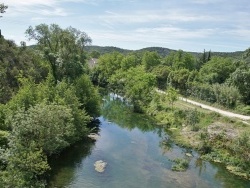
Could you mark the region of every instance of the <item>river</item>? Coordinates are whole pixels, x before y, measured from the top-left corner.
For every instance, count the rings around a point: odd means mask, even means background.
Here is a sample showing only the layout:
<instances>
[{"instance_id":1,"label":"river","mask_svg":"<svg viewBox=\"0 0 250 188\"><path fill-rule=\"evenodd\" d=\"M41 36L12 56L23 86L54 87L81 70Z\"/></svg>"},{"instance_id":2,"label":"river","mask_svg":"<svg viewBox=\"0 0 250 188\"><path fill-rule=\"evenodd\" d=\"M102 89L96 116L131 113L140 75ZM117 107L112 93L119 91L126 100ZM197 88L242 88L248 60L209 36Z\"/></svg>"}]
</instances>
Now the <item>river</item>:
<instances>
[{"instance_id":1,"label":"river","mask_svg":"<svg viewBox=\"0 0 250 188\"><path fill-rule=\"evenodd\" d=\"M107 100L103 105L103 111L102 115L95 124L95 130L101 137L96 141L89 139L83 140L66 150L59 156L53 158L50 162L52 169L50 175L48 187L55 187L60 188L64 187L71 188L153 188L196 188L209 188L214 187L231 188L250 187L250 181L245 180L233 175L226 171L224 167L218 164L200 160L198 153L178 146L172 141L170 137L147 116L132 113L127 104L119 100L116 99L112 100ZM173 160L177 158L186 158L189 162L189 168L184 172L175 172L170 169L174 164ZM99 160L102 160L108 163L103 173L95 172L94 163ZM185 153L191 153L193 157L188 157Z\"/></svg>"}]
</instances>

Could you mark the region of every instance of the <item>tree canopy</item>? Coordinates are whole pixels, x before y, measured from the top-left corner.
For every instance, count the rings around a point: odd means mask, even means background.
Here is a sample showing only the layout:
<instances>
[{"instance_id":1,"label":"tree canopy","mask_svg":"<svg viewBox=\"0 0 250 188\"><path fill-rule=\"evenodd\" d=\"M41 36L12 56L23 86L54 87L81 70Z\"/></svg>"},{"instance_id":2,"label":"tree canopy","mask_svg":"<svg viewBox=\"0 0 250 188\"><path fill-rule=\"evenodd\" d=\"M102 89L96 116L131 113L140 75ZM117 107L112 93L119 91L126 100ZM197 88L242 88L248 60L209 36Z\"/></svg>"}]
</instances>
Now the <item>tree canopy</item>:
<instances>
[{"instance_id":1,"label":"tree canopy","mask_svg":"<svg viewBox=\"0 0 250 188\"><path fill-rule=\"evenodd\" d=\"M7 6L2 3L0 5L0 12L1 14L6 12L6 9L9 7ZM2 17L1 15L0 17Z\"/></svg>"},{"instance_id":2,"label":"tree canopy","mask_svg":"<svg viewBox=\"0 0 250 188\"><path fill-rule=\"evenodd\" d=\"M35 29L31 26L26 30L26 34L29 40L33 40L37 41L38 48L43 51L43 56L50 66L55 82L60 81L65 75L69 79L73 79L81 75L84 71L84 67L86 63L86 55L84 51L84 48L86 45L91 43L91 39L86 33L71 27L64 29L60 28L58 25L54 24L49 25L42 24L35 26Z\"/></svg>"}]
</instances>

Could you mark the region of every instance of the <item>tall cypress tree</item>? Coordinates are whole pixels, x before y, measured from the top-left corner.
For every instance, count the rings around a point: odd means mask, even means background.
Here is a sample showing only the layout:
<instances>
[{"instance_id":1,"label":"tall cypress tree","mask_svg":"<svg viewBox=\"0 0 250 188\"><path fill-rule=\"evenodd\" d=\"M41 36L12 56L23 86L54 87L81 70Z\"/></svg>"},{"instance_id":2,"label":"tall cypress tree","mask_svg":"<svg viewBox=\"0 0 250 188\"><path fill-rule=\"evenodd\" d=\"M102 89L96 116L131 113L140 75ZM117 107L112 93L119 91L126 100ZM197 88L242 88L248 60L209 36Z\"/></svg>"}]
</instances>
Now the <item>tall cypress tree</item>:
<instances>
[{"instance_id":1,"label":"tall cypress tree","mask_svg":"<svg viewBox=\"0 0 250 188\"><path fill-rule=\"evenodd\" d=\"M208 53L207 62L211 60L211 49Z\"/></svg>"}]
</instances>

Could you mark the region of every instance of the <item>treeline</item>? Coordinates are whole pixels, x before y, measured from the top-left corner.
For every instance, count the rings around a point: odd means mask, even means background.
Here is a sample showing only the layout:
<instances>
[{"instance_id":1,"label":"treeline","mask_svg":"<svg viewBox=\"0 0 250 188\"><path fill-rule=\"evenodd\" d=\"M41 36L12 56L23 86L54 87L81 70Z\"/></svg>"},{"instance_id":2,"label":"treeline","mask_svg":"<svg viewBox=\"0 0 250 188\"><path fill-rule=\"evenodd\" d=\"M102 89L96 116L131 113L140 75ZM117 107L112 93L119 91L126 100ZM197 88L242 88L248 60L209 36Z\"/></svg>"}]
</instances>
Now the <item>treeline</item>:
<instances>
[{"instance_id":1,"label":"treeline","mask_svg":"<svg viewBox=\"0 0 250 188\"><path fill-rule=\"evenodd\" d=\"M99 116L100 110L100 97L97 90L93 85L88 75L89 71L86 61L87 56L84 47L92 41L87 34L71 27L64 29L55 24L50 25L42 24L35 27L29 27L26 32L27 37L37 42L34 48L27 47L23 41L19 48L13 41L0 38L0 128L0 187L45 187L46 183L45 178L45 174L50 168L48 161L48 157L61 151L72 144L81 139L90 132L86 125L95 118Z\"/></svg>"},{"instance_id":2,"label":"treeline","mask_svg":"<svg viewBox=\"0 0 250 188\"><path fill-rule=\"evenodd\" d=\"M241 58L232 58L215 56L210 52L205 52L198 57L181 50L174 52L163 58L157 52L150 52L138 53L134 52L127 55L115 52L101 56L98 61L98 65L92 71L91 76L94 83L100 86L108 87L114 91L123 94L133 102L136 107L145 107L152 99L155 87L165 90L170 86L176 89L184 96L189 96L212 103L216 103L224 107L238 110L245 114L249 114L250 94L250 84L249 86L250 74L249 49L246 50Z\"/></svg>"},{"instance_id":3,"label":"treeline","mask_svg":"<svg viewBox=\"0 0 250 188\"><path fill-rule=\"evenodd\" d=\"M130 53L143 53L147 51L150 52L157 52L160 56L164 58L172 52L176 52L177 50L161 47L150 47L144 48L137 50L132 50L124 49L116 47L108 46L103 47L101 46L87 46L86 49L87 52L91 54L92 52L96 53L97 52L101 55L108 53L118 52L124 55L128 55ZM213 52L213 55L216 56L224 57L237 58L241 58L244 52L242 51L237 51L235 52ZM198 57L202 55L204 53L202 52L187 52L193 55L194 57Z\"/></svg>"},{"instance_id":4,"label":"treeline","mask_svg":"<svg viewBox=\"0 0 250 188\"><path fill-rule=\"evenodd\" d=\"M249 85L250 75L250 51L248 48L240 59L214 56L212 52L205 52L198 57L181 50L174 52L163 58L155 52L135 53L135 52L125 55L115 52L103 55L98 59L98 63L91 71L91 78L95 85L107 88L114 93L122 95L135 112L145 113L151 116L156 122L160 126L179 144L197 149L200 153L202 158L223 163L233 173L249 179L250 169L249 149L250 145L249 128L242 122L238 122L232 119L228 119L213 112L205 112L197 108L184 105L180 102L177 102L179 94L187 97L191 97L212 103L216 103L227 108L234 109L246 114L250 114L250 89ZM218 127L215 132L211 131L212 126ZM167 92L162 94L157 88Z\"/></svg>"}]
</instances>

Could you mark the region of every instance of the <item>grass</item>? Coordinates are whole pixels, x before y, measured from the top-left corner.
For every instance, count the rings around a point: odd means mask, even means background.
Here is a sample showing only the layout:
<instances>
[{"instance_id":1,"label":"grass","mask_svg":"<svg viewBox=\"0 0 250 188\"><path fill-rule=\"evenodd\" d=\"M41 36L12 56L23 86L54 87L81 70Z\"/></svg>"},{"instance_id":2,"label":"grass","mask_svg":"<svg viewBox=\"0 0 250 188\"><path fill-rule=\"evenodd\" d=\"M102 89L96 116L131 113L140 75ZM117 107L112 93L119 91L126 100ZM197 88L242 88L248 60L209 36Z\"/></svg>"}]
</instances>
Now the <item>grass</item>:
<instances>
[{"instance_id":1,"label":"grass","mask_svg":"<svg viewBox=\"0 0 250 188\"><path fill-rule=\"evenodd\" d=\"M174 109L170 108L168 103L164 103L160 104L160 108L154 110L154 117L168 133L172 140L174 140L176 144L184 147L197 149L206 160L221 162L225 167L229 166L228 170L234 174L246 177L245 174L250 174L249 158L248 160L249 152L250 142L245 146L243 146L244 141L249 134L243 135L245 133L250 133L250 121L245 121L235 118L226 117L214 112L199 107L183 101L179 100L174 103ZM176 159L172 168L172 170L179 171L184 171L188 166L188 162L183 159ZM250 140L250 137L246 139Z\"/></svg>"},{"instance_id":2,"label":"grass","mask_svg":"<svg viewBox=\"0 0 250 188\"><path fill-rule=\"evenodd\" d=\"M188 160L179 158L175 159L172 161L175 163L172 167L172 169L171 167L172 171L178 171L178 172L182 171L186 171L189 166L189 164Z\"/></svg>"}]
</instances>

